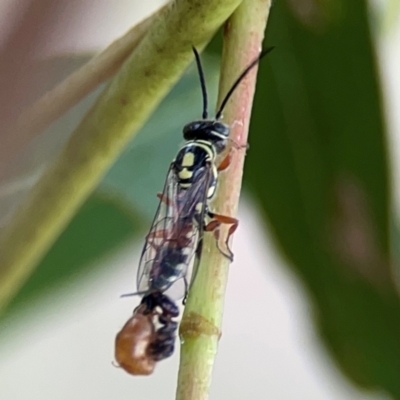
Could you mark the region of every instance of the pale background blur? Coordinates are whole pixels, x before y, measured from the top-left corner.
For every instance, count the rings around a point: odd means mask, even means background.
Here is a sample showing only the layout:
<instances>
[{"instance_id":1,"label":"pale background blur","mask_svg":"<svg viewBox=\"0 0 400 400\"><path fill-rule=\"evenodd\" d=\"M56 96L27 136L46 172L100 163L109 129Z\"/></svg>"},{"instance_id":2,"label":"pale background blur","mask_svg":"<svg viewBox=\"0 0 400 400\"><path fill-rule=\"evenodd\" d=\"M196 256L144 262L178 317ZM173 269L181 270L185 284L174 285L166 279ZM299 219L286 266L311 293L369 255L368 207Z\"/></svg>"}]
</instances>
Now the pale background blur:
<instances>
[{"instance_id":1,"label":"pale background blur","mask_svg":"<svg viewBox=\"0 0 400 400\"><path fill-rule=\"evenodd\" d=\"M282 400L293 399L322 400L345 399L387 399L383 394L367 394L354 387L338 372L317 338L312 325L311 312L300 283L289 272L282 257L278 255L257 217L257 206L245 196L239 213L240 227L234 239L235 262L231 266L224 317L223 331L212 384L211 399L267 399ZM139 256L142 243L132 243L121 252L102 261L116 267L101 270L75 284L57 291L49 302L47 298L31 307L43 307L40 314L25 312L14 318L0 338L0 400L73 399L119 399L174 399L179 353L178 348L172 358L159 363L153 376L140 378L130 376L112 365L114 337L131 313L134 306L131 299L119 299L120 294L132 290ZM81 52L98 51L159 5L161 1L144 2L120 0L115 1L97 0L65 3L63 23L56 25L40 56ZM385 92L390 133L394 182L400 181L400 76L400 21L387 30L375 30ZM12 2L2 0L0 4L0 37L4 38L12 19ZM399 184L395 186L397 211L400 204ZM78 6L81 19L75 19Z\"/></svg>"}]
</instances>

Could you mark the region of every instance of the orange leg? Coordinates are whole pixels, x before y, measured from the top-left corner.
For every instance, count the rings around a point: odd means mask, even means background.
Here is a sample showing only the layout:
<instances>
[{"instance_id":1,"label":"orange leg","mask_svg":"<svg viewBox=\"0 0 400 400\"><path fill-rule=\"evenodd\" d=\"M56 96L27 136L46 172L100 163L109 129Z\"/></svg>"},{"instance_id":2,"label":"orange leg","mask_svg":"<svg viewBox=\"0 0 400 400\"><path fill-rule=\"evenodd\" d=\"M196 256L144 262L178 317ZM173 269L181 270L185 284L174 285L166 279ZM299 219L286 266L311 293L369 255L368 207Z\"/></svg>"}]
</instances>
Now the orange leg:
<instances>
[{"instance_id":1,"label":"orange leg","mask_svg":"<svg viewBox=\"0 0 400 400\"><path fill-rule=\"evenodd\" d=\"M232 157L234 150L248 149L249 147L249 145L248 144L244 145L238 145L236 142L232 141L233 144L228 153L224 158L219 165L217 169L219 173L220 172L223 171L228 168L231 162Z\"/></svg>"},{"instance_id":2,"label":"orange leg","mask_svg":"<svg viewBox=\"0 0 400 400\"><path fill-rule=\"evenodd\" d=\"M162 194L164 193L157 193L157 196L160 200L162 202L168 206L171 206L171 200L167 197Z\"/></svg>"},{"instance_id":3,"label":"orange leg","mask_svg":"<svg viewBox=\"0 0 400 400\"><path fill-rule=\"evenodd\" d=\"M161 245L165 246L167 242L167 245L186 247L190 243L190 239L186 239L186 234L192 229L191 225L188 229L182 229L177 232L174 231L173 228L169 230L168 229L158 230L148 233L145 238L148 243L153 249L157 249ZM158 239L165 239L160 243L155 244L152 240L156 241Z\"/></svg>"},{"instance_id":4,"label":"orange leg","mask_svg":"<svg viewBox=\"0 0 400 400\"><path fill-rule=\"evenodd\" d=\"M243 149L248 150L250 147L251 146L247 143L243 145L238 144L237 142L231 139L232 147L236 149L236 150L240 150Z\"/></svg>"},{"instance_id":5,"label":"orange leg","mask_svg":"<svg viewBox=\"0 0 400 400\"><path fill-rule=\"evenodd\" d=\"M220 172L223 171L228 168L231 162L232 156L232 150L229 151L229 152L223 160L222 160L217 169L219 173Z\"/></svg>"},{"instance_id":6,"label":"orange leg","mask_svg":"<svg viewBox=\"0 0 400 400\"><path fill-rule=\"evenodd\" d=\"M215 239L216 239L217 247L221 253L231 261L233 261L233 253L229 246L229 240L238 227L239 221L235 218L219 214L211 213L213 212L208 212L208 216L213 219L205 227L205 231L213 232ZM220 229L220 225L225 224L231 225L229 228L225 243L228 253L226 253L219 247Z\"/></svg>"},{"instance_id":7,"label":"orange leg","mask_svg":"<svg viewBox=\"0 0 400 400\"><path fill-rule=\"evenodd\" d=\"M152 232L147 235L146 234L146 239L156 239L165 237L167 230L160 230Z\"/></svg>"},{"instance_id":8,"label":"orange leg","mask_svg":"<svg viewBox=\"0 0 400 400\"><path fill-rule=\"evenodd\" d=\"M162 243L166 243L165 242L170 240L168 236L170 234L168 230L159 230L151 232L145 236L146 240L149 246L153 248L155 251L159 247L161 243L156 243L157 239L164 239Z\"/></svg>"}]
</instances>

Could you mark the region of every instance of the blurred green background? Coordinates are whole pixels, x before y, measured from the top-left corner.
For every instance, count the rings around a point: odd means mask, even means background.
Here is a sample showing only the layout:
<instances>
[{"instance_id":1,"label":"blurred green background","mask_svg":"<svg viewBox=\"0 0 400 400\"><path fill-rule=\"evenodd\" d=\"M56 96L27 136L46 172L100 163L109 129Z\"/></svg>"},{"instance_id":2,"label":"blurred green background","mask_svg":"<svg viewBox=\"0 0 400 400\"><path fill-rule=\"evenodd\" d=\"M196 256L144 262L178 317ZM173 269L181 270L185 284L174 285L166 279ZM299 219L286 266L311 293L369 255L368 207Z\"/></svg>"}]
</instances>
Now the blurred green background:
<instances>
[{"instance_id":1,"label":"blurred green background","mask_svg":"<svg viewBox=\"0 0 400 400\"><path fill-rule=\"evenodd\" d=\"M378 27L376 15L364 0L279 1L274 2L266 35L265 46L273 45L277 47L260 65L250 133L250 148L246 161L244 180L245 189L255 200L279 250L283 253L288 265L300 279L308 295L316 328L333 361L348 379L365 389L376 389L400 400L400 304L393 269L397 266L392 257L391 246L398 241L392 231L396 225L391 208L392 199L382 96L371 27ZM197 73L192 65L133 142L128 147L52 248L20 293L12 302L0 322L0 329L36 298L54 292L66 282L79 281L98 267L97 260L136 240L141 241L157 204L156 193L162 188L168 166L182 141L181 130L185 123L200 116L201 102ZM56 130L60 145L94 99L95 93L54 124L37 144L39 149ZM218 57L221 52L221 37L219 33L203 55L210 98L215 100L218 78ZM63 76L77 65L64 65Z\"/></svg>"}]
</instances>

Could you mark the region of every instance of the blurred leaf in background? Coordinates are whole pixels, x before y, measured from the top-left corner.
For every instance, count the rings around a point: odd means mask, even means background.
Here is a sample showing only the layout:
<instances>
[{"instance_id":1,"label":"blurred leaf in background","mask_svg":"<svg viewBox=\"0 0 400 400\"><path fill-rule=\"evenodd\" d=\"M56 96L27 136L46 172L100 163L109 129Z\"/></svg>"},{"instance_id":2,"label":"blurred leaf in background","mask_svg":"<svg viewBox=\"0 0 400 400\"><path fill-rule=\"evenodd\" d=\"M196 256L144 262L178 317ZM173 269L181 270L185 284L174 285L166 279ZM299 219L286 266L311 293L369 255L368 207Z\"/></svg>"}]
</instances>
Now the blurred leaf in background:
<instances>
[{"instance_id":1,"label":"blurred leaf in background","mask_svg":"<svg viewBox=\"0 0 400 400\"><path fill-rule=\"evenodd\" d=\"M276 49L260 67L245 175L246 186L263 210L267 222L294 272L299 275L311 298L318 329L325 343L342 371L355 382L364 387L381 389L400 399L400 305L391 271L391 256L389 250L389 208L390 196L385 133L376 63L369 26L367 2L363 0L315 1L281 0L274 2L266 38L267 45L275 45ZM95 265L93 261L125 242L139 231L141 221L152 218L157 202L156 194L162 187L167 169L182 139L181 132L183 124L200 116L201 98L197 74L194 66L164 101L136 139L129 146L106 176L95 194L89 199L57 242L9 309L10 313L37 295L57 286ZM205 59L208 88L215 91L217 87L217 66L214 59ZM69 114L54 125L61 138L60 129L66 129L66 136L79 119ZM220 54L220 37L209 46L212 52Z\"/></svg>"},{"instance_id":2,"label":"blurred leaf in background","mask_svg":"<svg viewBox=\"0 0 400 400\"><path fill-rule=\"evenodd\" d=\"M97 265L96 261L128 240L138 233L141 225L138 217L130 210L125 209L113 199L93 194L86 202L73 219L66 230L59 238L18 295L10 304L3 317L9 317L21 307L26 306L37 296L45 296L50 293L54 294L56 288L62 289L65 284L81 278Z\"/></svg>"},{"instance_id":3,"label":"blurred leaf in background","mask_svg":"<svg viewBox=\"0 0 400 400\"><path fill-rule=\"evenodd\" d=\"M89 198L40 264L28 282L10 305L4 317L8 317L19 308L27 304L36 296L46 294L74 278L80 277L97 266L96 261L135 237L146 229L155 211L158 201L156 194L162 189L168 168L177 151L179 145L182 141L182 127L188 122L201 116L201 93L196 69L193 65L162 103L134 141L130 143L100 184L95 194ZM54 124L26 149L8 184L20 180L36 171L38 176L67 138L69 134L93 102L98 91L85 99ZM218 65L217 58L204 56L204 60L211 100L216 98L218 74ZM23 192L17 191L12 194L13 208L22 199L35 180L28 181ZM74 60L65 59L63 64L56 59L57 71L69 71L71 66L76 67ZM0 198L1 210L9 210L9 197ZM53 70L55 66L50 63L42 67ZM136 266L132 266L133 274Z\"/></svg>"},{"instance_id":4,"label":"blurred leaf in background","mask_svg":"<svg viewBox=\"0 0 400 400\"><path fill-rule=\"evenodd\" d=\"M156 194L162 190L170 164L176 155L178 148L183 142L183 127L189 122L201 117L202 103L201 91L197 71L193 63L189 68L188 72L175 87L158 108L152 117L141 130L136 138L129 144L116 163L105 177L100 185L100 190L112 191L122 197L131 204L135 205L141 214L145 215L150 221L153 217L158 203ZM218 58L205 55L201 58L206 72L207 85L211 104L215 101L218 87L218 79L219 67Z\"/></svg>"},{"instance_id":5,"label":"blurred leaf in background","mask_svg":"<svg viewBox=\"0 0 400 400\"><path fill-rule=\"evenodd\" d=\"M267 45L276 45L276 50L260 67L257 92L251 126L250 149L245 168L245 183L262 207L279 246L286 256L291 267L301 278L312 300L317 327L326 345L343 372L356 383L366 388L379 388L400 399L400 304L392 274L389 247L389 210L390 192L385 131L376 62L369 26L367 1L320 1L302 2L287 0L275 2L266 37Z\"/></svg>"}]
</instances>

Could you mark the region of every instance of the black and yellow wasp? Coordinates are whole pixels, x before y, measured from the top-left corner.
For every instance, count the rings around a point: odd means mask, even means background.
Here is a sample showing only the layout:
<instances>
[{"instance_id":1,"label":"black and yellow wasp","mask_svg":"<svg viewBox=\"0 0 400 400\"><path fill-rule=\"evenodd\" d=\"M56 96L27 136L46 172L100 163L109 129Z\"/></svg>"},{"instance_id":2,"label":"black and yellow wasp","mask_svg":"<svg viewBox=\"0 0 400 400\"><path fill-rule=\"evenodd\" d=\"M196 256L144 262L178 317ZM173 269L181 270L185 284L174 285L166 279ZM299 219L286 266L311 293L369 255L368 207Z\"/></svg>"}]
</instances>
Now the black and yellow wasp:
<instances>
[{"instance_id":1,"label":"black and yellow wasp","mask_svg":"<svg viewBox=\"0 0 400 400\"><path fill-rule=\"evenodd\" d=\"M179 310L170 296L170 289L175 288L174 298L187 298L189 283L193 282L201 255L203 234L206 230L214 233L217 246L223 255L232 260L233 254L228 244L230 237L238 227L238 219L214 213L209 208L209 204L216 191L219 173L228 167L230 162L230 152L217 165L217 160L228 145L230 130L229 126L220 121L224 108L236 88L249 71L257 64L262 57L270 52L272 48L263 51L242 73L233 84L223 100L214 119L208 119L208 102L204 76L198 52L193 48L200 79L203 101L203 119L189 123L183 129L184 143L169 168L163 191L159 196L160 201L142 252L137 277L137 294L143 296L141 303L135 310L133 315L124 326L116 338L116 360L123 369L132 374L148 374L153 371L155 363L170 356L174 350L177 324L174 320L179 314ZM225 242L225 251L219 247L219 229L222 223L230 225ZM233 146L238 147L232 140Z\"/></svg>"},{"instance_id":2,"label":"black and yellow wasp","mask_svg":"<svg viewBox=\"0 0 400 400\"><path fill-rule=\"evenodd\" d=\"M266 49L249 65L235 81L223 100L214 118L208 119L208 101L204 76L198 51L193 48L200 79L203 101L203 119L188 123L183 129L184 144L171 164L168 171L163 192L159 194L160 202L143 249L138 270L137 281L138 294L145 295L154 292L167 292L172 286L177 287L177 282L181 283L178 293L173 294L177 298L186 297L189 285L189 270L191 269L191 281L193 281L201 254L203 233L207 231L213 232L219 249L228 259L233 260L233 254L228 244L230 237L238 227L238 219L214 213L209 208L209 203L215 194L219 173L229 166L231 152L217 165L217 158L226 148L229 140L230 126L220 121L224 108L234 91L249 71L258 63L261 58L270 52L273 48ZM225 242L226 251L219 248L219 229L222 223L230 225Z\"/></svg>"}]
</instances>

